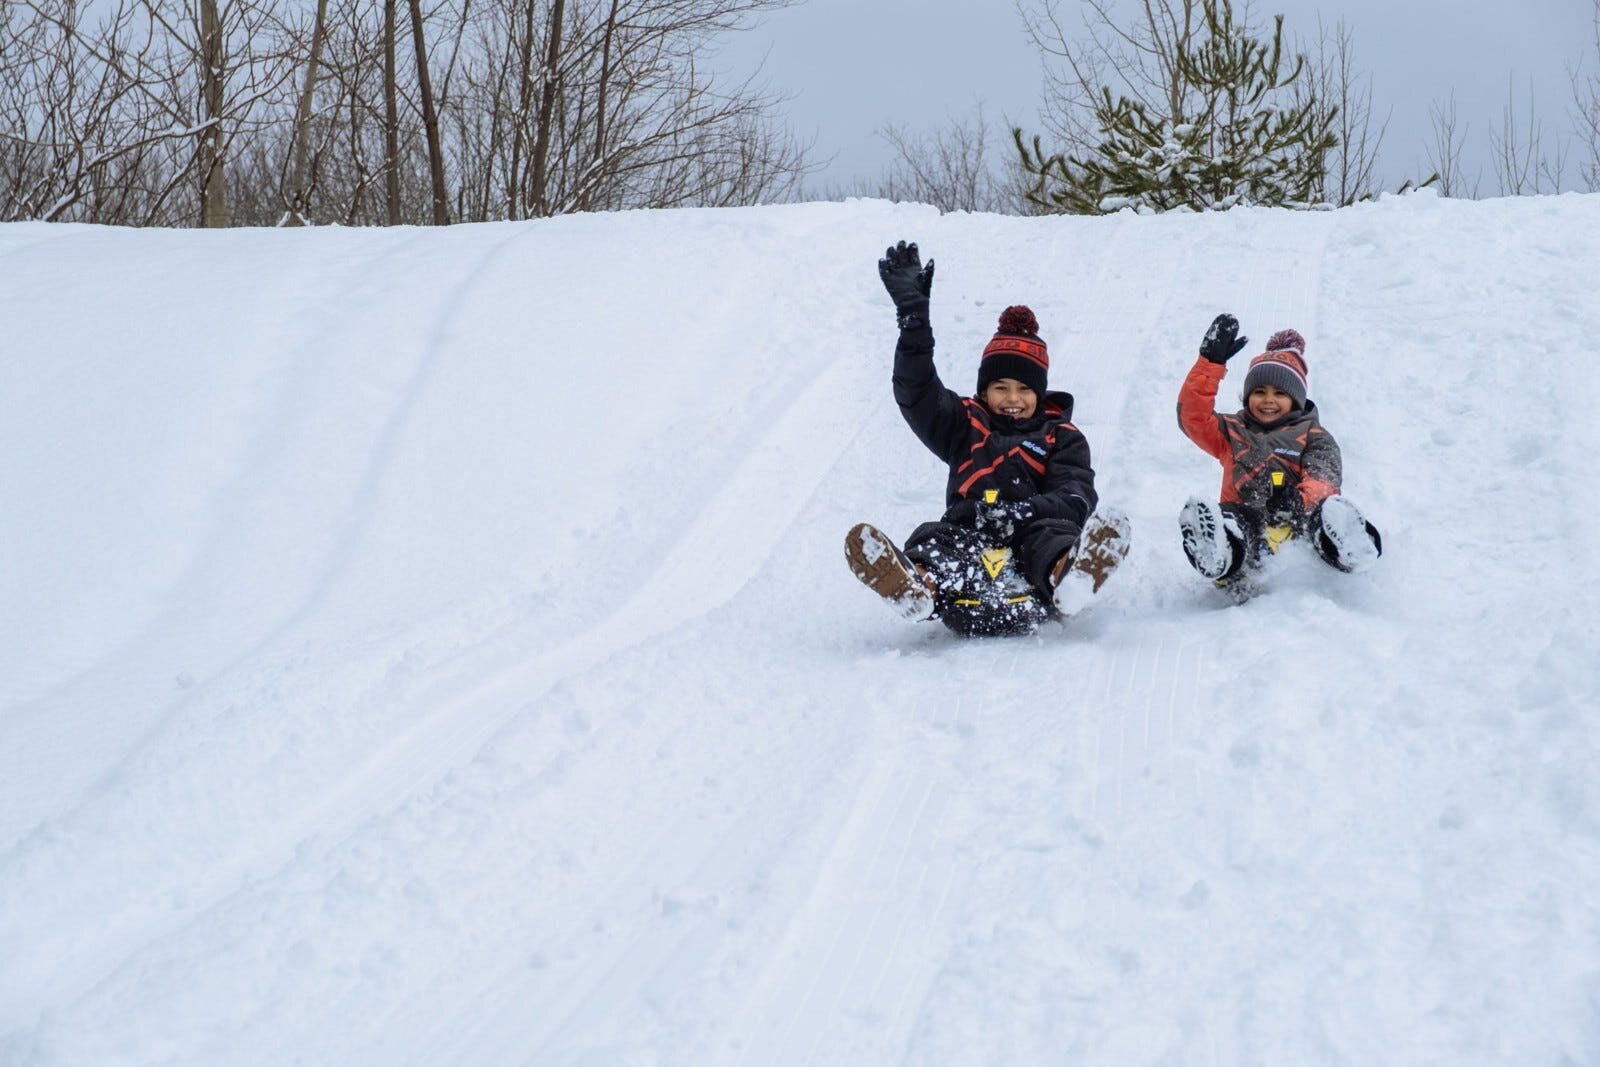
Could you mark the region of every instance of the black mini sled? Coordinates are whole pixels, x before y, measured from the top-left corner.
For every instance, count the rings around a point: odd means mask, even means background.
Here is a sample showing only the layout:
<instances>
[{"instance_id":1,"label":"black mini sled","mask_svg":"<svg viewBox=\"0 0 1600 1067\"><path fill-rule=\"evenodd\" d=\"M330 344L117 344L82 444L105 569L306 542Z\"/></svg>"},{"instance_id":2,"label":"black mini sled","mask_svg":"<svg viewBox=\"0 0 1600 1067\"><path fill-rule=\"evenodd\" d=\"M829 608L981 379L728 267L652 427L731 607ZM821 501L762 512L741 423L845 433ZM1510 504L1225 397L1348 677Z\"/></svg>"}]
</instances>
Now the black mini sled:
<instances>
[{"instance_id":1,"label":"black mini sled","mask_svg":"<svg viewBox=\"0 0 1600 1067\"><path fill-rule=\"evenodd\" d=\"M961 636L1010 636L1032 633L1046 620L1072 614L1084 607L1127 553L1129 528L1126 518L1115 511L1092 517L1080 538L1077 556L1052 597L1040 595L1019 571L1013 551L1008 546L974 546L972 557L945 568L937 590L919 574L915 565L889 537L870 524L862 523L850 529L845 541L846 560L853 574L909 621L936 620Z\"/></svg>"}]
</instances>

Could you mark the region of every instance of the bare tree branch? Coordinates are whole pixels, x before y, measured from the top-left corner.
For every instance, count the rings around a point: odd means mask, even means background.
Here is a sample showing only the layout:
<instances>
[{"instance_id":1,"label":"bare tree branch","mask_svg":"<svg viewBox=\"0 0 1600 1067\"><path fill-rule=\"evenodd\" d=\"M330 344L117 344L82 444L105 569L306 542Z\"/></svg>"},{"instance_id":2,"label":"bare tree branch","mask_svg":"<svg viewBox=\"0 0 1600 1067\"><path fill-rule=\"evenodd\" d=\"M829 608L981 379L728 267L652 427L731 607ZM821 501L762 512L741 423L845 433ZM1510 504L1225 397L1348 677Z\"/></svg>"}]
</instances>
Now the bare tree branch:
<instances>
[{"instance_id":1,"label":"bare tree branch","mask_svg":"<svg viewBox=\"0 0 1600 1067\"><path fill-rule=\"evenodd\" d=\"M1584 188L1589 191L1600 189L1600 78L1592 74L1584 75L1582 62L1568 70L1572 88L1576 134L1583 153L1578 167ZM1600 0L1594 0L1592 19L1592 59L1600 60Z\"/></svg>"},{"instance_id":2,"label":"bare tree branch","mask_svg":"<svg viewBox=\"0 0 1600 1067\"><path fill-rule=\"evenodd\" d=\"M1489 135L1498 190L1501 195L1518 196L1560 191L1568 156L1566 148L1558 141L1551 155L1546 153L1545 128L1537 115L1535 98L1531 81L1529 85L1526 125L1518 123L1514 80L1508 80L1507 98L1502 110L1502 121L1499 130L1491 130Z\"/></svg>"},{"instance_id":3,"label":"bare tree branch","mask_svg":"<svg viewBox=\"0 0 1600 1067\"><path fill-rule=\"evenodd\" d=\"M1479 178L1475 175L1469 182L1463 173L1461 158L1465 142L1466 127L1460 124L1455 97L1453 91L1445 103L1434 102L1429 108L1433 139L1427 148L1427 164L1438 177L1437 187L1442 196L1477 199L1479 195Z\"/></svg>"}]
</instances>

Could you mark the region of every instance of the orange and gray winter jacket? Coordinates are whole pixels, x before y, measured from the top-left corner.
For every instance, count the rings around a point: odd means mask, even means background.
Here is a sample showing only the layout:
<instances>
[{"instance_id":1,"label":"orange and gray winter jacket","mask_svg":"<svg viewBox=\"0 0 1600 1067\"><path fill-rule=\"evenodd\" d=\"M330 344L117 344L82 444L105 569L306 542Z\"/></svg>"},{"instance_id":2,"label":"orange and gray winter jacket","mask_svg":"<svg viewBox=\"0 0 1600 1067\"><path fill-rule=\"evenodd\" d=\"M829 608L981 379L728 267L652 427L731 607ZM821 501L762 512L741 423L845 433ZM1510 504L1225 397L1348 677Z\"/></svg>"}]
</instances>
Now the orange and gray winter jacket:
<instances>
[{"instance_id":1,"label":"orange and gray winter jacket","mask_svg":"<svg viewBox=\"0 0 1600 1067\"><path fill-rule=\"evenodd\" d=\"M1275 518L1309 514L1321 501L1340 492L1341 456L1336 441L1320 424L1313 401L1271 425L1260 424L1245 408L1232 415L1214 411L1215 397L1226 367L1201 357L1190 370L1180 390L1177 409L1180 428L1196 445L1219 460L1223 468L1221 503L1242 503Z\"/></svg>"},{"instance_id":2,"label":"orange and gray winter jacket","mask_svg":"<svg viewBox=\"0 0 1600 1067\"><path fill-rule=\"evenodd\" d=\"M1071 422L1073 398L1065 392L1049 392L1040 397L1035 413L1027 419L1015 419L991 412L979 399L960 396L943 385L934 366L932 330L926 326L902 331L895 351L893 390L900 411L919 439L949 467L944 521L969 523L976 503L993 488L1001 501L1032 501L1040 519L1066 519L1081 526L1098 503L1087 440Z\"/></svg>"}]
</instances>

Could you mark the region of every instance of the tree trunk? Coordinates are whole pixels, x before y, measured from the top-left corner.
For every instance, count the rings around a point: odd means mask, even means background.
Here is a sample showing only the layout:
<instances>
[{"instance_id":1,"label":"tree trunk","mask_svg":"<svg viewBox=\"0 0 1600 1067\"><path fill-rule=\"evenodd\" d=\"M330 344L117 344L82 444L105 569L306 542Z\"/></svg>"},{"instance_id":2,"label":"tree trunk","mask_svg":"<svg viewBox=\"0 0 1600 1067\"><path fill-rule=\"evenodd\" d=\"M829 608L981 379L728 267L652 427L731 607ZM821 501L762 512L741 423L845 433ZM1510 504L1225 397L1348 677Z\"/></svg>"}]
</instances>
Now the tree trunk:
<instances>
[{"instance_id":1,"label":"tree trunk","mask_svg":"<svg viewBox=\"0 0 1600 1067\"><path fill-rule=\"evenodd\" d=\"M619 0L611 0L610 8L603 39L601 66L598 82L598 98L596 120L595 144L593 156L596 162L604 155L607 115L607 92L610 73L612 43L614 36Z\"/></svg>"},{"instance_id":2,"label":"tree trunk","mask_svg":"<svg viewBox=\"0 0 1600 1067\"><path fill-rule=\"evenodd\" d=\"M554 99L558 83L558 64L560 60L564 6L564 0L554 0L552 11L544 80L535 132L535 141L533 151L530 200L533 215L542 217L548 214L547 169L548 156L552 135L552 122Z\"/></svg>"},{"instance_id":3,"label":"tree trunk","mask_svg":"<svg viewBox=\"0 0 1600 1067\"><path fill-rule=\"evenodd\" d=\"M324 46L327 0L317 0L316 12L306 76L297 106L294 133L293 171L287 198L288 215L285 226L304 226L308 195L309 157L308 146L317 74Z\"/></svg>"},{"instance_id":4,"label":"tree trunk","mask_svg":"<svg viewBox=\"0 0 1600 1067\"><path fill-rule=\"evenodd\" d=\"M409 4L418 74L418 86L429 160L432 189L432 221L434 225L449 225L448 192L446 188L438 121L435 109L429 74L420 0L409 0Z\"/></svg>"},{"instance_id":5,"label":"tree trunk","mask_svg":"<svg viewBox=\"0 0 1600 1067\"><path fill-rule=\"evenodd\" d=\"M523 201L522 151L528 135L527 119L533 93L532 84L533 79L532 58L536 0L525 0L523 35L519 52L519 68L510 161L507 181L508 219L519 219L519 209Z\"/></svg>"},{"instance_id":6,"label":"tree trunk","mask_svg":"<svg viewBox=\"0 0 1600 1067\"><path fill-rule=\"evenodd\" d=\"M399 171L397 61L396 0L384 0L384 65L385 137L385 183L387 223L392 226L400 225L401 215Z\"/></svg>"},{"instance_id":7,"label":"tree trunk","mask_svg":"<svg viewBox=\"0 0 1600 1067\"><path fill-rule=\"evenodd\" d=\"M222 113L224 105L223 64L223 40L217 0L200 0L201 103L203 127L199 134L198 163L201 179L201 227L222 228L229 224L224 165Z\"/></svg>"}]
</instances>

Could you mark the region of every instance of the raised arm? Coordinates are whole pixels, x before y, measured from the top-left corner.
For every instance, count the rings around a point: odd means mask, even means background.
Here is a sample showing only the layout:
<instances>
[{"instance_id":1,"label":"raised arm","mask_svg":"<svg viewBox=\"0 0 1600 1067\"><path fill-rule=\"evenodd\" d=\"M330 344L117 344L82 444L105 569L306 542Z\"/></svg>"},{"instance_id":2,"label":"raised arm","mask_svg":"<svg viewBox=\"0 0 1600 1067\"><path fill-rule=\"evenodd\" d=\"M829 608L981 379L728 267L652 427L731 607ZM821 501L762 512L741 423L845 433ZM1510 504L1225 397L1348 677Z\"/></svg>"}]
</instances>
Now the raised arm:
<instances>
[{"instance_id":1,"label":"raised arm","mask_svg":"<svg viewBox=\"0 0 1600 1067\"><path fill-rule=\"evenodd\" d=\"M966 438L967 416L960 397L942 384L933 362L934 339L927 314L935 261L922 265L917 245L903 241L888 249L878 265L880 277L896 308L899 334L894 357L893 392L903 416L918 438L933 452L948 463L955 455Z\"/></svg>"},{"instance_id":2,"label":"raised arm","mask_svg":"<svg viewBox=\"0 0 1600 1067\"><path fill-rule=\"evenodd\" d=\"M1200 346L1199 356L1183 382L1178 399L1177 411L1180 428L1198 446L1216 458L1226 460L1231 453L1215 409L1215 400L1219 385L1225 374L1225 363L1248 343L1248 337L1238 337L1239 322L1232 315L1224 313L1215 317Z\"/></svg>"}]
</instances>

